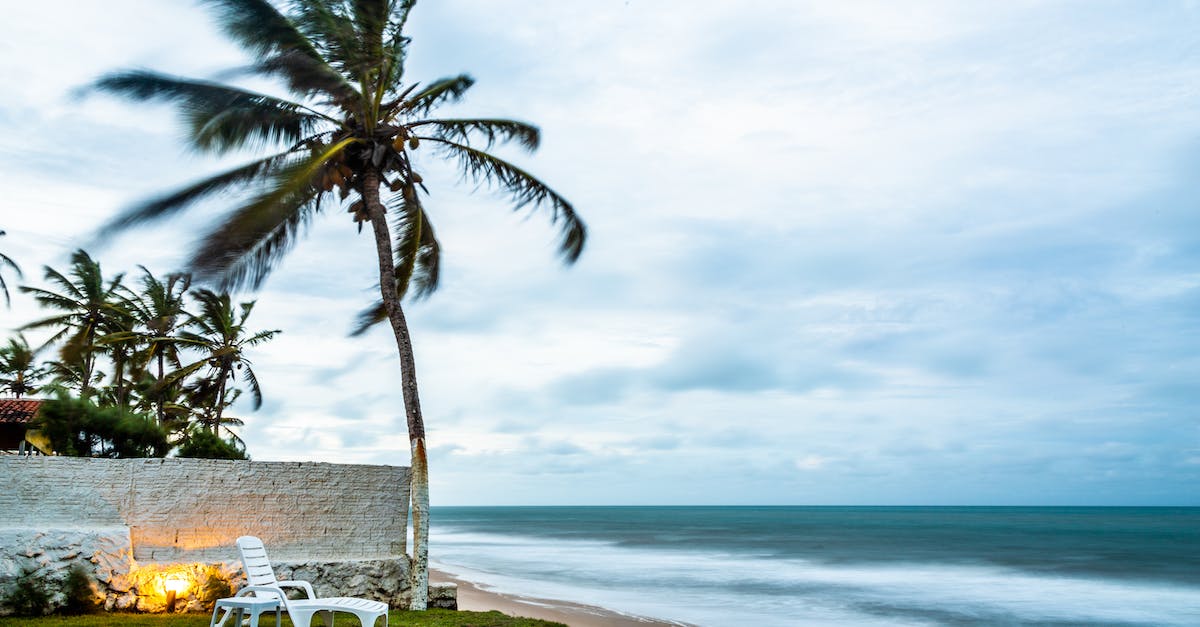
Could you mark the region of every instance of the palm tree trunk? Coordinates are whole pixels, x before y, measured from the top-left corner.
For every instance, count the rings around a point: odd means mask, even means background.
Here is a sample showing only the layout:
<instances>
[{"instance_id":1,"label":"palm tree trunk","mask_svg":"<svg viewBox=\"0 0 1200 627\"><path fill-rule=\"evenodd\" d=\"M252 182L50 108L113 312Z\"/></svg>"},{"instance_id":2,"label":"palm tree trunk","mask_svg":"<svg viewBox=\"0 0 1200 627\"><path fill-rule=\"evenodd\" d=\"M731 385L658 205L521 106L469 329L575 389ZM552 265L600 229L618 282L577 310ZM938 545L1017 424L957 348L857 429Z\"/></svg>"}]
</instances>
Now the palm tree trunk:
<instances>
[{"instance_id":1,"label":"palm tree trunk","mask_svg":"<svg viewBox=\"0 0 1200 627\"><path fill-rule=\"evenodd\" d=\"M222 419L224 404L224 395L226 391L226 385L230 374L223 369L222 371L218 390L214 405L213 421L211 425L211 432L219 437L219 428Z\"/></svg>"},{"instance_id":2,"label":"palm tree trunk","mask_svg":"<svg viewBox=\"0 0 1200 627\"><path fill-rule=\"evenodd\" d=\"M411 570L412 610L426 610L428 601L428 511L429 507L428 470L423 419L421 414L415 370L415 359L410 335L405 316L395 289L394 262L390 232L379 193L380 178L378 172L370 171L364 176L362 194L372 225L378 257L381 295L396 342L401 362L402 391L410 440L411 463L410 472L410 492L413 533L413 545Z\"/></svg>"},{"instance_id":3,"label":"palm tree trunk","mask_svg":"<svg viewBox=\"0 0 1200 627\"><path fill-rule=\"evenodd\" d=\"M118 346L114 351L114 356L112 359L114 363L114 380L116 387L115 394L115 398L117 406L123 409L127 409L125 399L125 390L126 384L125 375L126 359L118 354L117 351L122 350Z\"/></svg>"},{"instance_id":4,"label":"palm tree trunk","mask_svg":"<svg viewBox=\"0 0 1200 627\"><path fill-rule=\"evenodd\" d=\"M82 359L82 379L80 387L80 398L87 398L90 386L92 371L94 364L94 353L88 351Z\"/></svg>"},{"instance_id":5,"label":"palm tree trunk","mask_svg":"<svg viewBox=\"0 0 1200 627\"><path fill-rule=\"evenodd\" d=\"M157 362L158 376L155 388L157 399L156 405L157 425L162 426L165 421L164 403L165 393L163 389L164 371L164 354L160 351L157 356Z\"/></svg>"}]
</instances>

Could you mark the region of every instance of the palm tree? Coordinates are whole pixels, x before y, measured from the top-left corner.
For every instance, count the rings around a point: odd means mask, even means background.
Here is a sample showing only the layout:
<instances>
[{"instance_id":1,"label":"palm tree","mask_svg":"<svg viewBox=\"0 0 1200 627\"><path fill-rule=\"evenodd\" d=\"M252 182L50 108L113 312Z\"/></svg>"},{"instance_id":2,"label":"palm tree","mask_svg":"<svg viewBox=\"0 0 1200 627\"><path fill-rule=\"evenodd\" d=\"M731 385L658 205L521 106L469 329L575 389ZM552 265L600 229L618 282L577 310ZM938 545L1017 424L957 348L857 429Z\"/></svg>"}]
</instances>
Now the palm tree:
<instances>
[{"instance_id":1,"label":"palm tree","mask_svg":"<svg viewBox=\"0 0 1200 627\"><path fill-rule=\"evenodd\" d=\"M122 330L123 318L127 316L121 306L127 295L121 284L123 273L105 282L99 263L82 250L77 250L71 257L70 278L48 266L44 268L46 281L59 287L61 293L28 286L20 286L21 291L32 295L41 306L61 313L24 325L21 330L51 328L54 332L46 346L64 338L60 361L64 370L74 373L81 397L88 395L95 378L96 359L100 351L98 339L109 333Z\"/></svg>"},{"instance_id":2,"label":"palm tree","mask_svg":"<svg viewBox=\"0 0 1200 627\"><path fill-rule=\"evenodd\" d=\"M0 252L0 269L4 266L9 266L19 277L23 276L19 267L10 257ZM9 292L2 274L0 274L0 292L3 292L7 307L11 305ZM0 229L0 236L4 236L6 232Z\"/></svg>"},{"instance_id":3,"label":"palm tree","mask_svg":"<svg viewBox=\"0 0 1200 627\"><path fill-rule=\"evenodd\" d=\"M38 382L48 374L44 368L38 366L36 360L37 350L31 348L24 336L18 333L16 338L10 338L7 345L0 348L0 389L9 393L18 398L28 394L38 393Z\"/></svg>"},{"instance_id":4,"label":"palm tree","mask_svg":"<svg viewBox=\"0 0 1200 627\"><path fill-rule=\"evenodd\" d=\"M189 127L191 145L198 150L219 154L238 149L272 148L268 155L124 211L101 230L103 234L175 214L199 200L230 190L250 192L197 246L187 266L201 280L214 280L224 289L259 285L323 207L341 204L360 227L369 222L378 263L380 300L370 320L389 321L401 362L401 385L410 442L413 531L412 608L424 610L427 600L428 473L424 423L420 407L412 343L401 300L426 296L437 288L440 251L423 199L429 194L417 165L450 161L467 181L507 191L515 208L544 208L560 230L559 250L566 263L573 263L582 252L587 231L568 201L528 172L488 151L497 142L513 142L530 151L537 149L541 134L535 126L520 121L492 118L458 119L432 116L438 106L461 99L474 82L465 74L421 84L406 81L403 68L410 39L402 32L415 0L292 0L283 14L268 0L210 0L225 32L256 58L245 71L283 82L293 95L282 99L229 84L182 78L149 71L123 71L98 80L99 89L141 101L167 101L179 106Z\"/></svg>"},{"instance_id":5,"label":"palm tree","mask_svg":"<svg viewBox=\"0 0 1200 627\"><path fill-rule=\"evenodd\" d=\"M162 426L167 420L167 404L173 397L171 386L166 381L166 367L169 363L174 367L180 367L178 327L191 316L185 309L185 295L191 284L191 275L179 273L168 274L164 280L157 279L145 266L139 266L143 273L141 279L142 289L125 303L125 308L129 313L135 325L133 329L108 335L101 341L112 344L118 343L139 348L142 359L136 370L143 373L152 363L157 369L153 375L153 384L142 386L143 401L154 409L157 421Z\"/></svg>"},{"instance_id":6,"label":"palm tree","mask_svg":"<svg viewBox=\"0 0 1200 627\"><path fill-rule=\"evenodd\" d=\"M135 341L121 341L113 339L132 336L137 321L129 308L133 294L123 293L118 295L107 321L103 326L104 334L95 340L96 347L105 353L113 369L113 375L108 387L99 391L104 398L102 404L112 405L125 410L132 410L130 395L144 371L136 357L139 347Z\"/></svg>"},{"instance_id":7,"label":"palm tree","mask_svg":"<svg viewBox=\"0 0 1200 627\"><path fill-rule=\"evenodd\" d=\"M236 419L223 421L223 410L232 404L241 392L228 384L235 383L239 374L251 393L254 410L262 406L262 392L251 363L246 356L246 350L270 340L279 330L261 331L251 334L245 323L256 302L241 303L235 310L229 294L200 289L192 293L199 306L199 313L190 317L186 330L181 331L178 342L200 352L200 359L190 364L183 366L167 377L165 381L176 382L206 369L206 374L193 385L193 398L205 406L200 422L216 435L223 424L237 424Z\"/></svg>"}]
</instances>

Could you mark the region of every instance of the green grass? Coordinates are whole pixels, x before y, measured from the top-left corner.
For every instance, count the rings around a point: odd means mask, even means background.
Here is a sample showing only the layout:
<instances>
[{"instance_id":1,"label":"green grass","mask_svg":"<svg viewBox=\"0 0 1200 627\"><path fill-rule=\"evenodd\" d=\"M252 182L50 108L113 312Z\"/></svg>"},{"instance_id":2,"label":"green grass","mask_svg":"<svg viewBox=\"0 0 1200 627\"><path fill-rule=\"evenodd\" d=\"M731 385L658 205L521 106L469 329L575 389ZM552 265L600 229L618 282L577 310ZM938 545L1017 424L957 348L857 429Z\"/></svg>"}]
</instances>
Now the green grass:
<instances>
[{"instance_id":1,"label":"green grass","mask_svg":"<svg viewBox=\"0 0 1200 627\"><path fill-rule=\"evenodd\" d=\"M211 615L198 613L169 615L159 614L103 613L80 616L54 616L35 618L0 618L0 627L208 627ZM485 612L456 611L432 609L424 612L393 611L389 613L389 627L568 627L561 623L525 618L513 618L497 611ZM358 620L351 615L337 614L336 627L358 627ZM273 615L263 614L260 619L260 627L275 627ZM280 627L292 627L290 620L285 616ZM231 621L226 622L226 627L238 627ZM313 625L320 625L320 618L314 618Z\"/></svg>"}]
</instances>

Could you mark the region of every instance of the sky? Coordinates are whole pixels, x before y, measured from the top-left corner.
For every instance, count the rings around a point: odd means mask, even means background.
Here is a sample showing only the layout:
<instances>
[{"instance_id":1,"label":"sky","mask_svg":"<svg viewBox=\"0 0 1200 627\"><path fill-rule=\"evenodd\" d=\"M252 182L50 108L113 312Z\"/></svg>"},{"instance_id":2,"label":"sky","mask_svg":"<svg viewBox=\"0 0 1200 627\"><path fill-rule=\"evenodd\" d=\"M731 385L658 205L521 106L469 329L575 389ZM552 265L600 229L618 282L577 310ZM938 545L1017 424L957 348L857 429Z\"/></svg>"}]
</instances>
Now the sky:
<instances>
[{"instance_id":1,"label":"sky","mask_svg":"<svg viewBox=\"0 0 1200 627\"><path fill-rule=\"evenodd\" d=\"M514 212L502 197L461 183L452 168L427 161L428 206L443 247L442 288L429 299L407 305L430 449L431 500L434 505L644 504L1200 505L1200 6L1195 2L753 1L706 3L660 0L538 1L424 0L411 16L410 81L470 73L477 85L447 114L519 118L541 126L544 144L535 155L501 150L572 201L590 229L580 262L564 268L555 255L555 231L543 212ZM251 156L215 158L189 153L171 110L77 92L105 72L134 67L209 79L249 59L217 30L206 7L188 2L113 0L60 4L6 1L0 35L0 250L22 265L24 280L3 269L7 283L41 285L42 266L65 268L71 250L86 245L108 273L176 270L203 229L230 208L229 199L199 206L183 218L96 243L95 228L122 208ZM324 214L258 293L251 325L283 333L250 354L265 395L261 411L236 406L253 459L406 465L408 450L394 343L385 327L348 339L354 317L377 293L373 244L339 209ZM28 296L16 294L0 321L4 334L40 315Z\"/></svg>"}]
</instances>

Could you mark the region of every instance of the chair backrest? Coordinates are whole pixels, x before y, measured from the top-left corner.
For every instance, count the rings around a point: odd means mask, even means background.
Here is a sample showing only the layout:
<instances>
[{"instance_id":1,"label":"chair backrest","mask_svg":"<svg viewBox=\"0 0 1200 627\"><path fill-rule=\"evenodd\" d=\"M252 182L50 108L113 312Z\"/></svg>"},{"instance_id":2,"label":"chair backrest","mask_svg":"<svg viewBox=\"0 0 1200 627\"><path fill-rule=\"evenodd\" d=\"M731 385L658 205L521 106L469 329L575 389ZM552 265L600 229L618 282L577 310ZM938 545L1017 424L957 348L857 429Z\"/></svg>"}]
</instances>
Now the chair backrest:
<instances>
[{"instance_id":1,"label":"chair backrest","mask_svg":"<svg viewBox=\"0 0 1200 627\"><path fill-rule=\"evenodd\" d=\"M249 585L274 585L277 581L269 560L264 545L259 538L252 536L242 536L237 539L236 543L238 547L247 579Z\"/></svg>"}]
</instances>

